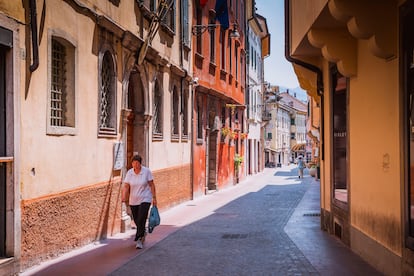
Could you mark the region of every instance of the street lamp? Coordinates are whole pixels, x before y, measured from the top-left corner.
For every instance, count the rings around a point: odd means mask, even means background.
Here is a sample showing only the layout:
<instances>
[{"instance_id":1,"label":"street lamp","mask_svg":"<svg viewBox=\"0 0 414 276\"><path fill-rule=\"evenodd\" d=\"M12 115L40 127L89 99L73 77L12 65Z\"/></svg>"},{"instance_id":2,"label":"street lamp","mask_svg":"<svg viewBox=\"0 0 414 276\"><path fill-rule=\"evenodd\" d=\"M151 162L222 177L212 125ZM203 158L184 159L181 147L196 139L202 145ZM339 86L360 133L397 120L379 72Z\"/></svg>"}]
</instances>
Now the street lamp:
<instances>
[{"instance_id":1,"label":"street lamp","mask_svg":"<svg viewBox=\"0 0 414 276\"><path fill-rule=\"evenodd\" d=\"M192 29L192 33L194 36L198 36L203 34L204 32L208 30L212 30L222 25L218 24L208 24L206 25L193 25ZM233 23L233 28L234 29L230 30L230 35L229 33L230 38L239 38L240 36L240 35L237 29L237 24L235 23Z\"/></svg>"}]
</instances>

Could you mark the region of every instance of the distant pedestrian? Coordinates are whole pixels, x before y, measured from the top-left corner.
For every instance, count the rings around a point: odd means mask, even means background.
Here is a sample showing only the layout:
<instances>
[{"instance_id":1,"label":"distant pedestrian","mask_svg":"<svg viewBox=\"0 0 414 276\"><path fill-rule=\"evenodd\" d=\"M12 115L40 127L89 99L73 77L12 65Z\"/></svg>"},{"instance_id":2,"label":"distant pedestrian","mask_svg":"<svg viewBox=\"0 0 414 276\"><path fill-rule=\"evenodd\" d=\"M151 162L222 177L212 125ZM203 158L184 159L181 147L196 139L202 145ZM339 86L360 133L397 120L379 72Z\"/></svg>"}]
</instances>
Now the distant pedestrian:
<instances>
[{"instance_id":1,"label":"distant pedestrian","mask_svg":"<svg viewBox=\"0 0 414 276\"><path fill-rule=\"evenodd\" d=\"M302 156L299 156L298 159L298 163L297 161L299 173L299 178L303 178L303 174L305 166L305 163Z\"/></svg>"},{"instance_id":2,"label":"distant pedestrian","mask_svg":"<svg viewBox=\"0 0 414 276\"><path fill-rule=\"evenodd\" d=\"M122 191L122 202L130 205L133 218L136 225L136 233L134 241L136 241L136 249L142 249L145 238L145 228L149 210L151 203L155 206L157 205L156 196L156 192L152 174L149 168L141 165L142 158L139 154L132 157L132 167L126 174Z\"/></svg>"}]
</instances>

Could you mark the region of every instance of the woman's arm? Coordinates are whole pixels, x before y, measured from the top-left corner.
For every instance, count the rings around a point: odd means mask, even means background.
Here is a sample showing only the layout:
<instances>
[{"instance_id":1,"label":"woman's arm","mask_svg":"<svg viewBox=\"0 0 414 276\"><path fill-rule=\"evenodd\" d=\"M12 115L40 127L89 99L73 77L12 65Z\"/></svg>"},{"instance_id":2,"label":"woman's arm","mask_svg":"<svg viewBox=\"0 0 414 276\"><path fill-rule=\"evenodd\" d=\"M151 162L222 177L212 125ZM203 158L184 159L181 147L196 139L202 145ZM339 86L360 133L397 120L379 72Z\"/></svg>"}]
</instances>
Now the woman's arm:
<instances>
[{"instance_id":1,"label":"woman's arm","mask_svg":"<svg viewBox=\"0 0 414 276\"><path fill-rule=\"evenodd\" d=\"M126 202L129 201L130 187L129 183L126 183L124 182L122 190L122 202Z\"/></svg>"},{"instance_id":2,"label":"woman's arm","mask_svg":"<svg viewBox=\"0 0 414 276\"><path fill-rule=\"evenodd\" d=\"M154 206L155 205L156 207L157 203L156 196L156 192L155 185L153 180L149 180L151 181L148 181L148 183L150 187L152 194L153 198L152 202Z\"/></svg>"}]
</instances>

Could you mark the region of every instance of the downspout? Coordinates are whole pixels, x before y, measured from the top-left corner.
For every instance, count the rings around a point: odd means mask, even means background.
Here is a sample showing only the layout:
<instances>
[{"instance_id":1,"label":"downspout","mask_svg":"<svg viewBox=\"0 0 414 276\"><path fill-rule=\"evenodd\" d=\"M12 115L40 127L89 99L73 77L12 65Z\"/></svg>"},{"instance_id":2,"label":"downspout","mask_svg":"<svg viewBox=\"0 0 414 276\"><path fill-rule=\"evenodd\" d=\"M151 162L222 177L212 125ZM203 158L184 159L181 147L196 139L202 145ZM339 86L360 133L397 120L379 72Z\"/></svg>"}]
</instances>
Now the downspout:
<instances>
[{"instance_id":1,"label":"downspout","mask_svg":"<svg viewBox=\"0 0 414 276\"><path fill-rule=\"evenodd\" d=\"M37 21L36 1L37 0L30 0L29 6L30 10L30 23L32 35L32 42L33 58L33 62L30 66L29 68L30 72L33 72L38 68L39 64L38 43Z\"/></svg>"},{"instance_id":2,"label":"downspout","mask_svg":"<svg viewBox=\"0 0 414 276\"><path fill-rule=\"evenodd\" d=\"M285 26L285 58L290 62L301 66L307 69L316 73L317 75L317 93L321 98L321 133L320 137L321 149L321 160L324 160L324 103L323 86L324 88L322 70L318 67L298 59L293 58L290 54L290 0L284 0Z\"/></svg>"}]
</instances>

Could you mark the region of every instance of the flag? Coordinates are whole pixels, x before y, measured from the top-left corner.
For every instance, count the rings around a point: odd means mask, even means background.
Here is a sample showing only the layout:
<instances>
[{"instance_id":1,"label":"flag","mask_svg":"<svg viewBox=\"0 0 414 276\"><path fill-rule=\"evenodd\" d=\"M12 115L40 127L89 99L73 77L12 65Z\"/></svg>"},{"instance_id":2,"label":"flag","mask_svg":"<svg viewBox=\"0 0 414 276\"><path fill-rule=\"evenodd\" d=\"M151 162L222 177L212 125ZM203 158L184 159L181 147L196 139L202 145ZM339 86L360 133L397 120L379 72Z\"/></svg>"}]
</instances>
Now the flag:
<instances>
[{"instance_id":1,"label":"flag","mask_svg":"<svg viewBox=\"0 0 414 276\"><path fill-rule=\"evenodd\" d=\"M208 1L209 0L200 0L200 3L201 7L205 6Z\"/></svg>"},{"instance_id":2,"label":"flag","mask_svg":"<svg viewBox=\"0 0 414 276\"><path fill-rule=\"evenodd\" d=\"M222 28L223 29L225 30L229 28L229 18L228 11L227 0L216 0L215 10L216 12L216 20L218 20L219 21Z\"/></svg>"}]
</instances>

